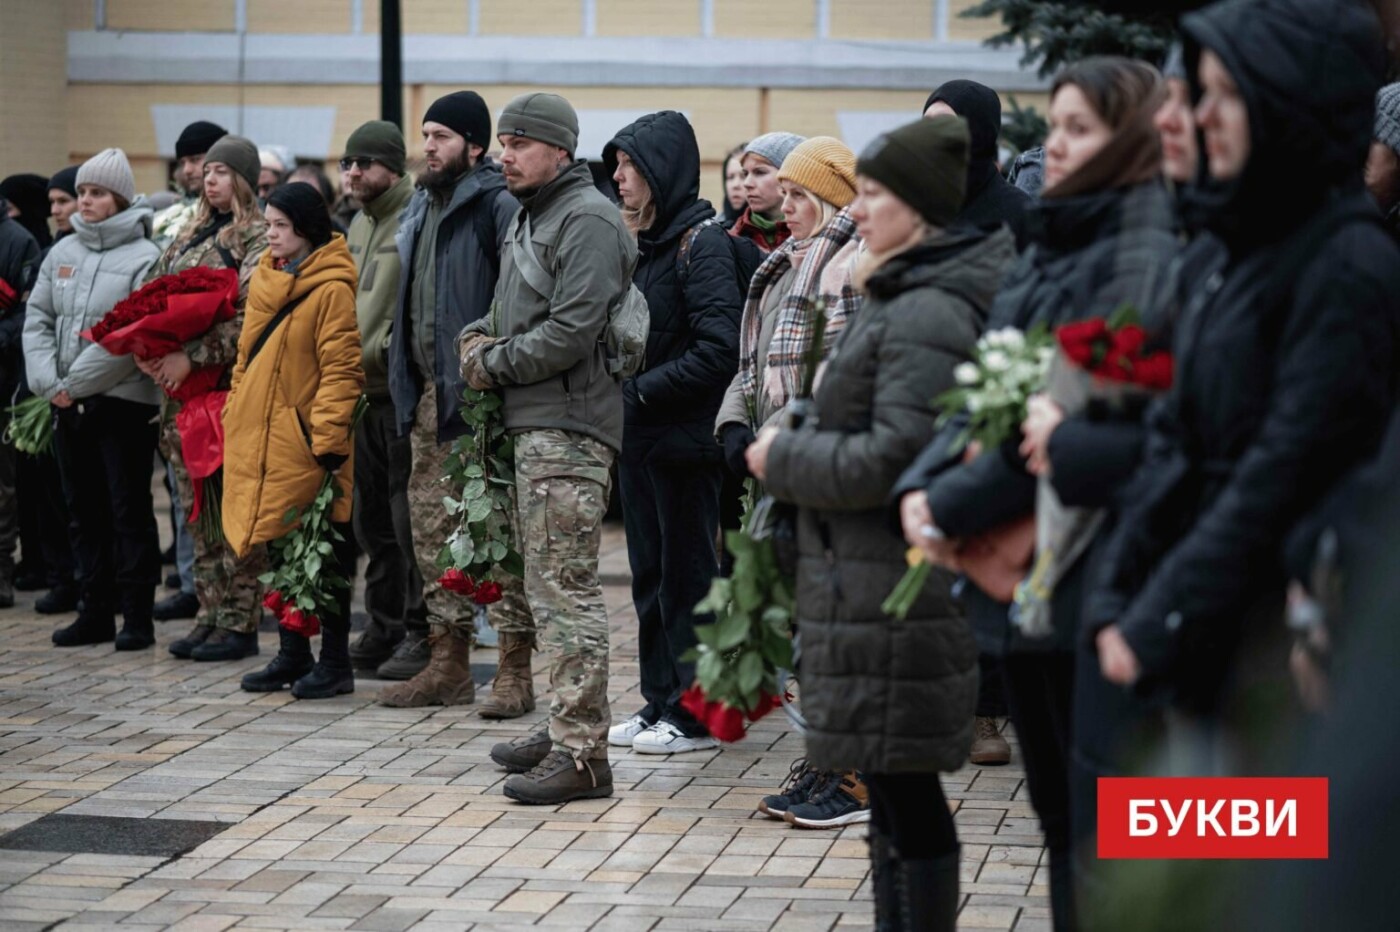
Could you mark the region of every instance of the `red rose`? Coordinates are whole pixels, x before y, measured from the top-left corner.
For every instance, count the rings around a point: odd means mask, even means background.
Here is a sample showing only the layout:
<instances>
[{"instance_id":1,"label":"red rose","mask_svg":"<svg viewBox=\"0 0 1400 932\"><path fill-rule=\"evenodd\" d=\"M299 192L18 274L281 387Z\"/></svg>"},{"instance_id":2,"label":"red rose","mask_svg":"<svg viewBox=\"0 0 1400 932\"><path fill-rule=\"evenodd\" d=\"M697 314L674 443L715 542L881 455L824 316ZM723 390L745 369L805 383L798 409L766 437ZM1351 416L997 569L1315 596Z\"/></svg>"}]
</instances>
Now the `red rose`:
<instances>
[{"instance_id":1,"label":"red rose","mask_svg":"<svg viewBox=\"0 0 1400 932\"><path fill-rule=\"evenodd\" d=\"M1112 351L1127 357L1132 358L1139 356L1146 342L1146 335L1142 327L1132 324L1121 327L1112 334Z\"/></svg>"},{"instance_id":2,"label":"red rose","mask_svg":"<svg viewBox=\"0 0 1400 932\"><path fill-rule=\"evenodd\" d=\"M707 699L701 687L696 683L682 696L681 704L688 711L708 730L711 735L724 742L735 742L745 737L744 716L741 711L726 704Z\"/></svg>"},{"instance_id":3,"label":"red rose","mask_svg":"<svg viewBox=\"0 0 1400 932\"><path fill-rule=\"evenodd\" d=\"M290 608L281 616L280 624L289 631L309 638L317 635L320 630L320 621L314 614L303 613L300 609Z\"/></svg>"},{"instance_id":4,"label":"red rose","mask_svg":"<svg viewBox=\"0 0 1400 932\"><path fill-rule=\"evenodd\" d=\"M1100 317L1063 325L1056 329L1055 333L1057 341L1068 358L1083 368L1091 366L1096 356L1100 355L1109 337L1106 322Z\"/></svg>"},{"instance_id":5,"label":"red rose","mask_svg":"<svg viewBox=\"0 0 1400 932\"><path fill-rule=\"evenodd\" d=\"M1172 386L1174 371L1174 361L1172 355L1166 352L1158 352L1141 359L1136 363L1132 381L1136 384L1159 391L1165 391Z\"/></svg>"},{"instance_id":6,"label":"red rose","mask_svg":"<svg viewBox=\"0 0 1400 932\"><path fill-rule=\"evenodd\" d=\"M502 598L502 590L498 583L484 580L477 588L473 596L474 602L479 605L487 605L499 602Z\"/></svg>"},{"instance_id":7,"label":"red rose","mask_svg":"<svg viewBox=\"0 0 1400 932\"><path fill-rule=\"evenodd\" d=\"M269 591L265 596L263 600L263 606L280 619L286 607L286 604L280 591L274 589Z\"/></svg>"},{"instance_id":8,"label":"red rose","mask_svg":"<svg viewBox=\"0 0 1400 932\"><path fill-rule=\"evenodd\" d=\"M759 698L757 706L751 711L746 714L750 722L756 722L765 716L770 712L781 707L781 699L776 696L761 692Z\"/></svg>"},{"instance_id":9,"label":"red rose","mask_svg":"<svg viewBox=\"0 0 1400 932\"><path fill-rule=\"evenodd\" d=\"M473 595L477 588L474 580L459 568L453 567L447 570L439 577L438 582L443 589L469 597Z\"/></svg>"}]
</instances>

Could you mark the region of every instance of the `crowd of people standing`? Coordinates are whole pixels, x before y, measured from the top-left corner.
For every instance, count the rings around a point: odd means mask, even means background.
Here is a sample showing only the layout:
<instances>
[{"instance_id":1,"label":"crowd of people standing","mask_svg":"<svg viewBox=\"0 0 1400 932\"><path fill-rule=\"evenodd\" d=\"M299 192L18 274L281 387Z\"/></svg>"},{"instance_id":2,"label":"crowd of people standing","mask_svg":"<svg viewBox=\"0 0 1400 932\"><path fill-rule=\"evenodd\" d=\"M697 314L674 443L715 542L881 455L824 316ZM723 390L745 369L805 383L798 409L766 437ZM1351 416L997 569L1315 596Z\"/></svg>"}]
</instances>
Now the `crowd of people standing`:
<instances>
[{"instance_id":1,"label":"crowd of people standing","mask_svg":"<svg viewBox=\"0 0 1400 932\"><path fill-rule=\"evenodd\" d=\"M609 747L656 755L712 751L720 742L681 700L696 678L697 606L734 561L717 540L743 526L758 491L795 510L796 665L807 753L759 810L803 829L867 822L879 929L952 929L959 904L958 835L937 774L1012 757L999 722L1009 715L1046 841L1054 929L1110 928L1133 882L1095 856L1097 778L1160 773L1254 773L1283 765L1304 715L1326 709L1339 621L1375 530L1371 499L1394 452L1400 250L1400 85L1385 86L1386 48L1372 9L1357 0L1229 0L1183 18L1179 47L1163 69L1124 58L1088 58L1054 77L1044 150L1018 160L1014 183L998 163L1001 104L994 90L962 79L936 88L917 117L855 153L837 139L770 131L726 154L720 208L700 198L700 145L683 113L653 112L618 130L603 152L611 198L578 157L578 115L563 96L525 93L493 116L472 90L442 96L423 113L423 170L411 177L402 131L380 120L358 127L345 143L340 179L359 209L342 234L324 176L288 179L289 159L206 122L191 124L176 143L181 200L157 214L137 191L125 153L112 148L50 177L11 176L0 194L0 383L13 401L33 394L52 404L53 457L0 451L0 606L19 589L48 588L39 610L77 613L54 644L151 648L156 618L194 618L169 652L200 663L256 656L269 548L330 475L335 488L333 565L349 577L364 553L367 626L352 642L348 591L322 621L319 657L305 633L283 624L276 656L241 685L315 700L353 691L355 669L395 681L376 697L390 707L475 704L471 662L479 608L439 582L439 558L457 522L443 506L443 473L468 427L458 408L465 389L498 390L516 458L511 517L524 575L504 577L488 618L499 639L496 678L477 713L511 719L535 710L535 653L548 668L550 713L537 731L491 749L513 800L550 804L612 794ZM942 418L930 401L954 388L980 337L1108 317L1130 305L1150 346L1172 350L1174 386L1149 403L1068 412L1045 391L1031 396L1017 436L993 450L966 444L966 417ZM236 315L161 359L114 356L81 335L142 283L199 266L237 273ZM1015 606L965 573L968 547L1035 524L1050 493L1058 505L1096 514L1091 538L1060 571L1043 607L1050 633L1024 626ZM609 705L608 621L597 570L601 531L615 481L622 506L638 623L642 709L614 717ZM226 460L219 486L196 483L180 449L178 388L209 367L228 391L222 429L241 455ZM175 593L155 604L161 562L150 488L156 453L168 469L177 532ZM641 369L622 373L606 332L635 293L651 319ZM882 609L915 553L935 568L903 618ZM218 495L223 534L199 534L186 519Z\"/></svg>"}]
</instances>

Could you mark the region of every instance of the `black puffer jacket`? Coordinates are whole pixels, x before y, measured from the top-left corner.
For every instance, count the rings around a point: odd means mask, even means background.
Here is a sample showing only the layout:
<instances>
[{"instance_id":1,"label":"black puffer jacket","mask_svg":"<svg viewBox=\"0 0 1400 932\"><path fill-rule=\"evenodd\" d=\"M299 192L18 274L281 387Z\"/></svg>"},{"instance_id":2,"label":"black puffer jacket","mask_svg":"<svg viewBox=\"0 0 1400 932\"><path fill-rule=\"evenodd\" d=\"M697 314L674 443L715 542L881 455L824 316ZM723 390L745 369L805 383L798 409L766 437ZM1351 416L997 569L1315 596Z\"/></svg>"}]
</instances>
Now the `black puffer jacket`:
<instances>
[{"instance_id":1,"label":"black puffer jacket","mask_svg":"<svg viewBox=\"0 0 1400 932\"><path fill-rule=\"evenodd\" d=\"M886 773L947 771L962 765L970 747L977 688L977 645L950 590L951 575L936 569L906 620L889 619L879 608L906 571L905 546L885 525L883 504L892 484L933 435L936 415L929 400L954 385L953 368L969 357L1004 270L1015 252L1010 232L945 234L887 262L867 283L868 300L840 337L816 395L818 429L780 433L771 445L765 487L778 498L799 505L799 562L797 588L803 711L809 723L806 754L817 767Z\"/></svg>"},{"instance_id":2,"label":"black puffer jacket","mask_svg":"<svg viewBox=\"0 0 1400 932\"><path fill-rule=\"evenodd\" d=\"M5 285L0 291L0 405L9 406L19 399L17 394L25 383L22 345L25 305L21 298L31 289L40 264L40 248L33 236L19 222L7 217L7 201L0 197L0 279Z\"/></svg>"},{"instance_id":3,"label":"black puffer jacket","mask_svg":"<svg viewBox=\"0 0 1400 932\"><path fill-rule=\"evenodd\" d=\"M720 223L708 223L692 240L682 267L678 267L678 254L690 231L716 215L711 204L698 198L700 159L694 131L682 113L663 111L645 116L619 132L603 151L610 176L616 169L619 151L627 153L652 192L657 213L652 227L638 235L638 258L633 280L647 298L651 321L644 371L624 386L626 447L644 445L667 459L720 461L720 450L713 440L713 425L725 392L738 367L738 328L744 301L729 235Z\"/></svg>"},{"instance_id":4,"label":"black puffer jacket","mask_svg":"<svg viewBox=\"0 0 1400 932\"><path fill-rule=\"evenodd\" d=\"M1251 155L1239 179L1203 185L1208 226L1228 247L1227 265L1187 303L1177 339L1178 373L1172 396L1154 414L1146 462L1125 497L1125 510L1085 616L1095 628L1117 621L1145 671L1144 687L1166 686L1181 704L1207 713L1217 708L1243 636L1275 630L1281 593L1279 547L1285 533L1343 473L1376 449L1394 399L1400 253L1361 188L1360 173L1369 142L1374 95L1384 76L1384 55L1374 14L1364 4L1347 0L1233 0L1184 19L1191 73L1203 48L1217 53L1239 87L1250 113Z\"/></svg>"},{"instance_id":5,"label":"black puffer jacket","mask_svg":"<svg viewBox=\"0 0 1400 932\"><path fill-rule=\"evenodd\" d=\"M1014 327L1023 331L1041 323L1053 326L1087 318L1108 316L1128 301L1152 324L1165 313L1171 294L1171 269L1178 247L1173 209L1165 186L1155 181L1126 188L1035 203L1026 214L1026 229L1032 240L1009 274L993 308L989 328ZM923 453L896 485L894 502L907 491L927 490L934 520L949 537L960 538L981 534L1034 512L1037 483L1012 450L988 451L968 464L950 465L948 435L962 432L953 425ZM1072 650L1082 594L1082 562L1057 586L1053 606L1055 634L1042 639L1025 639L1010 624L1005 604L995 602L971 585L965 586L969 613L982 650L993 655L1022 650Z\"/></svg>"}]
</instances>

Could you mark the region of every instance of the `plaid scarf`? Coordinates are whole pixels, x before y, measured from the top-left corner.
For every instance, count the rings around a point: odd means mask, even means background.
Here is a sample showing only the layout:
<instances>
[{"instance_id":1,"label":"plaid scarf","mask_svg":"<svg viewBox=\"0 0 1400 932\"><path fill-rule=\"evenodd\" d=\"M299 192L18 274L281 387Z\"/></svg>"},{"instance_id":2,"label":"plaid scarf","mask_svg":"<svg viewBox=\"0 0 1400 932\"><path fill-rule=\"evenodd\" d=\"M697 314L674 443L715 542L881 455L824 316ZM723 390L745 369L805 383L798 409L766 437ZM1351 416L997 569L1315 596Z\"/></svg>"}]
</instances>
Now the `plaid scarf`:
<instances>
[{"instance_id":1,"label":"plaid scarf","mask_svg":"<svg viewBox=\"0 0 1400 932\"><path fill-rule=\"evenodd\" d=\"M740 387L749 410L754 412L759 376L758 344L762 325L762 301L767 290L789 269L795 252L806 249L791 290L781 298L777 320L762 369L764 391L773 408L780 408L799 394L804 373L804 357L812 343L818 303L824 304L826 321L822 360L828 357L848 318L859 309L861 296L851 280L851 261L860 243L848 208L840 210L826 226L811 238L800 242L789 240L763 260L750 283L740 334Z\"/></svg>"}]
</instances>

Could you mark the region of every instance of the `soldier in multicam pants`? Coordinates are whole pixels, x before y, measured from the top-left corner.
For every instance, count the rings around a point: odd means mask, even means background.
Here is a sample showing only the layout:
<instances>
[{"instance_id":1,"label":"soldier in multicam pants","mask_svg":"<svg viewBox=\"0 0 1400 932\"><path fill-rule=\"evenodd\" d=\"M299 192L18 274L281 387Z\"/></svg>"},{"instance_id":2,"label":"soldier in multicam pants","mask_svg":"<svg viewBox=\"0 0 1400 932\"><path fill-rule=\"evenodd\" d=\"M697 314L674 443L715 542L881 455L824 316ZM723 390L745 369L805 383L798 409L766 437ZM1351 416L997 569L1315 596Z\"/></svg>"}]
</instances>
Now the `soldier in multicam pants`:
<instances>
[{"instance_id":1,"label":"soldier in multicam pants","mask_svg":"<svg viewBox=\"0 0 1400 932\"><path fill-rule=\"evenodd\" d=\"M512 222L491 313L463 329L458 348L464 377L472 388L502 391L504 424L515 440L517 546L524 559L524 592L533 624L509 601L495 612L499 631L538 632L548 649L553 695L548 729L492 748L491 758L514 773L504 784L504 795L524 803L553 804L612 795L613 784L606 739L609 723L607 616L597 572L602 522L610 490L609 470L621 446L626 365L607 341L613 308L620 307L630 288L638 250L616 207L595 189L587 161L573 157L578 141L577 113L558 95L530 92L508 103L497 124L507 188L521 197L521 209Z\"/></svg>"},{"instance_id":2,"label":"soldier in multicam pants","mask_svg":"<svg viewBox=\"0 0 1400 932\"><path fill-rule=\"evenodd\" d=\"M586 436L561 430L536 430L516 435L516 493L515 536L525 564L524 605L505 598L494 613L498 630L539 634L550 658L551 707L548 735L553 745L565 747L578 760L605 756L606 732L611 720L607 694L609 649L607 614L597 570L603 516L607 509L610 487L609 471L615 455L609 447Z\"/></svg>"}]
</instances>

